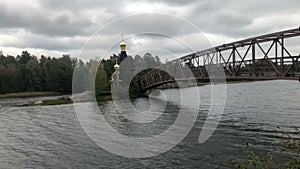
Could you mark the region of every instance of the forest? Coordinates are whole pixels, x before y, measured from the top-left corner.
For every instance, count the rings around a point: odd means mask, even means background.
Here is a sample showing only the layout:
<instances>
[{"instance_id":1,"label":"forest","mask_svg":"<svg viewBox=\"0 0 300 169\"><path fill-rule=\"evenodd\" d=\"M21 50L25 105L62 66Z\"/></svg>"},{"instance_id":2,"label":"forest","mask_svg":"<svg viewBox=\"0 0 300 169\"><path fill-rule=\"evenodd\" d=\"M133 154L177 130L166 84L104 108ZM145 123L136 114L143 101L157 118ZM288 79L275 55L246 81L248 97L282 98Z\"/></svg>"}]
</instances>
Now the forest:
<instances>
[{"instance_id":1,"label":"forest","mask_svg":"<svg viewBox=\"0 0 300 169\"><path fill-rule=\"evenodd\" d=\"M32 55L28 51L23 51L21 55L15 56L9 56L0 55L0 94L26 92L55 92L63 94L68 94L72 93L72 86L73 72L76 71L75 75L80 77L78 81L74 82L76 87L73 91L79 92L83 92L93 85L95 85L95 91L110 91L110 85L109 81L114 70L115 59L118 59L119 55L114 54L107 59L103 59L99 61L92 59L86 62L79 59L73 58L69 55L64 55L58 58L43 55L39 57ZM144 56L135 55L134 57L128 56L132 58L137 69L145 67L146 65L154 67L159 66L161 62L158 56L153 56L149 53L145 53ZM96 80L91 82L91 72L97 70Z\"/></svg>"}]
</instances>

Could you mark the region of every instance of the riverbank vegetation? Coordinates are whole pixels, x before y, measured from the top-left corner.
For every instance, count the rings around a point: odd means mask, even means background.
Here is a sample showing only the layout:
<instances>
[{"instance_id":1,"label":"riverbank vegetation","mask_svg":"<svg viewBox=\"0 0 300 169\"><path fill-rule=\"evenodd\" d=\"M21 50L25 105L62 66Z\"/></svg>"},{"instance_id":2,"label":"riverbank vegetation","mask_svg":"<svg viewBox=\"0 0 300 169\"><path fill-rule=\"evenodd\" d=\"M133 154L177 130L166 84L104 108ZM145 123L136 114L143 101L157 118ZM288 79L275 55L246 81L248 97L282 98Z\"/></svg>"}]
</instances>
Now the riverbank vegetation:
<instances>
[{"instance_id":1,"label":"riverbank vegetation","mask_svg":"<svg viewBox=\"0 0 300 169\"><path fill-rule=\"evenodd\" d=\"M60 98L52 100L43 100L41 104L42 105L55 105L70 104L74 102L70 99Z\"/></svg>"},{"instance_id":2,"label":"riverbank vegetation","mask_svg":"<svg viewBox=\"0 0 300 169\"><path fill-rule=\"evenodd\" d=\"M107 59L102 59L101 61L91 60L86 62L70 57L70 55L64 55L60 58L56 58L43 55L39 57L32 55L28 51L23 51L21 55L15 56L6 56L0 55L0 98L13 97L27 97L44 96L62 94L69 94L73 91L78 93L94 89L96 93L101 93L106 91L110 91L110 82L111 76L114 71L114 67L115 61L119 59L120 56L114 54ZM133 59L136 71L139 71L146 67L155 67L161 64L159 57L153 56L149 53L147 53L143 56L136 55L135 57L129 56ZM139 87L137 82L138 78L135 77L130 88L130 96L135 97L139 95ZM99 100L110 98L106 96L104 97L99 97ZM74 77L74 87L72 90L72 81ZM96 79L94 76L93 72L96 72Z\"/></svg>"},{"instance_id":3,"label":"riverbank vegetation","mask_svg":"<svg viewBox=\"0 0 300 169\"><path fill-rule=\"evenodd\" d=\"M19 93L14 93L0 94L0 99L3 98L22 98L33 97L48 96L56 96L61 95L61 93L53 92L23 92Z\"/></svg>"},{"instance_id":4,"label":"riverbank vegetation","mask_svg":"<svg viewBox=\"0 0 300 169\"><path fill-rule=\"evenodd\" d=\"M296 137L293 137L287 134L280 134L279 139L280 137L279 143L273 145L273 150L277 152L276 154L272 154L271 152L262 152L260 151L252 145L248 144L244 147L244 155L243 159L236 160L232 162L233 166L238 169L299 169L300 167L300 131L297 127L296 129L297 133L298 133Z\"/></svg>"},{"instance_id":5,"label":"riverbank vegetation","mask_svg":"<svg viewBox=\"0 0 300 169\"><path fill-rule=\"evenodd\" d=\"M0 94L14 93L27 92L25 93L40 92L70 93L71 93L72 89L72 79L73 69L77 61L73 59L71 59L69 55L64 55L60 58L55 58L47 57L42 55L39 59L36 56L32 55L26 51L23 51L22 54L15 57L13 56L0 56Z\"/></svg>"}]
</instances>

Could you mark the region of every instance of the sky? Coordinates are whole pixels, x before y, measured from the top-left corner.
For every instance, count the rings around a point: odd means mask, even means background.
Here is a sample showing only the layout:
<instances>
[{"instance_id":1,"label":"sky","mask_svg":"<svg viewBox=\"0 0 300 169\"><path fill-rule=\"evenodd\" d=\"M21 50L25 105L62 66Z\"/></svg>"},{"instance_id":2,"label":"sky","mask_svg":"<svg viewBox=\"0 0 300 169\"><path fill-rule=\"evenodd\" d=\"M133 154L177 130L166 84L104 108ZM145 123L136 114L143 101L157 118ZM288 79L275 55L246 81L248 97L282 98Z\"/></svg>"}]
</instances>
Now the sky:
<instances>
[{"instance_id":1,"label":"sky","mask_svg":"<svg viewBox=\"0 0 300 169\"><path fill-rule=\"evenodd\" d=\"M249 1L233 0L121 0L7 0L0 0L0 50L6 55L17 55L26 50L30 53L37 56L43 55L57 57L67 54L85 60L96 57L103 58L120 51L118 45L122 38L121 34L124 34L124 38L127 45L127 50L130 55L143 55L146 51L158 56L167 55L171 57L179 57L190 52L250 37L282 30L300 27L300 0L253 0ZM295 44L292 48L298 48Z\"/></svg>"}]
</instances>

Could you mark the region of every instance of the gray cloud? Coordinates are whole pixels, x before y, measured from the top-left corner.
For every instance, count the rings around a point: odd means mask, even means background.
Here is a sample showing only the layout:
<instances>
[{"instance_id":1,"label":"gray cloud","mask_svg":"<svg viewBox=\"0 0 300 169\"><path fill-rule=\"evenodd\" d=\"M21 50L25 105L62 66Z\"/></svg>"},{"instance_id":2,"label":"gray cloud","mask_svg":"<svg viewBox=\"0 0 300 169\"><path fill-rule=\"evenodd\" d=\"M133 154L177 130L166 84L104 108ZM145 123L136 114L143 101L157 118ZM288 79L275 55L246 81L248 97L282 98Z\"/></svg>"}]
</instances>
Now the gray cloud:
<instances>
[{"instance_id":1,"label":"gray cloud","mask_svg":"<svg viewBox=\"0 0 300 169\"><path fill-rule=\"evenodd\" d=\"M200 0L152 0L151 2L156 2L163 3L169 5L173 5L178 6L178 5L182 6L183 5L187 5L195 3L199 1ZM135 0L135 2L141 2L142 1L141 0ZM148 1L146 0L142 0L143 3L144 2L150 2Z\"/></svg>"},{"instance_id":2,"label":"gray cloud","mask_svg":"<svg viewBox=\"0 0 300 169\"><path fill-rule=\"evenodd\" d=\"M281 1L281 0L250 1L232 1L234 0L215 1L203 0L192 6L188 13L187 18L201 28L203 31L211 33L222 34L230 37L239 38L251 36L271 32L275 29L269 29L270 26L272 26L277 29L283 29L287 27L278 26L276 25L286 22L286 20L281 20L276 24L272 25L259 25L266 28L265 29L259 28L255 25L251 25L259 18L267 17L271 18L277 15L290 15L295 14L299 15L299 11L300 1L294 0ZM294 20L294 24L289 23L290 27L294 27L298 21Z\"/></svg>"},{"instance_id":3,"label":"gray cloud","mask_svg":"<svg viewBox=\"0 0 300 169\"><path fill-rule=\"evenodd\" d=\"M170 15L160 14L139 14L137 15L133 15L122 19L112 23L103 29L102 33L103 32L111 34L119 33L132 34L147 32L150 32L170 35L172 36L176 36L184 34L192 33L196 31L196 29L187 24L184 20L175 17Z\"/></svg>"},{"instance_id":4,"label":"gray cloud","mask_svg":"<svg viewBox=\"0 0 300 169\"><path fill-rule=\"evenodd\" d=\"M21 50L28 48L61 51L79 51L87 39L97 30L103 26L118 18L142 12L161 12L179 16L193 23L201 30L207 33L212 34L216 37L231 39L239 39L280 30L299 26L300 8L300 1L296 0L285 0L244 1L224 0L220 1L202 0L144 0L140 1L136 0L122 0L118 1L100 0L56 0L26 1L26 4L5 0L0 3L0 37L5 37L8 35L15 38L0 41L0 49L10 47L18 48ZM196 31L186 26L184 22L172 20L170 16L166 15L160 15L163 17L154 17L150 14L138 15L111 24L111 27L105 28L100 36L98 33L87 49L93 54L92 50L100 50L104 51L112 45L112 40L116 42L119 41L121 32L128 35L140 32L156 32L170 35L175 37L188 36L192 44L200 43L190 37ZM154 39L150 47L165 47L172 50L172 45L164 40L161 46L159 39ZM146 4L145 6L150 8L140 9L128 9L127 6L134 4ZM182 53L183 50L177 47L173 47L174 52ZM129 42L129 45L134 45L134 43Z\"/></svg>"},{"instance_id":5,"label":"gray cloud","mask_svg":"<svg viewBox=\"0 0 300 169\"><path fill-rule=\"evenodd\" d=\"M21 9L15 10L9 10L7 6L0 4L0 28L21 28L27 31L34 33L51 36L68 36L85 35L86 33L91 27L93 23L90 19L82 16L75 16L71 14L65 12L59 13L55 15L48 14L48 10L42 11L43 10L38 11L28 12L23 14Z\"/></svg>"},{"instance_id":6,"label":"gray cloud","mask_svg":"<svg viewBox=\"0 0 300 169\"><path fill-rule=\"evenodd\" d=\"M118 8L124 5L125 2L123 1L119 1L99 0L62 0L64 1L58 0L43 0L38 2L41 7L48 9L61 11L62 10L68 10L76 12L78 12L81 10L91 10L101 8Z\"/></svg>"}]
</instances>

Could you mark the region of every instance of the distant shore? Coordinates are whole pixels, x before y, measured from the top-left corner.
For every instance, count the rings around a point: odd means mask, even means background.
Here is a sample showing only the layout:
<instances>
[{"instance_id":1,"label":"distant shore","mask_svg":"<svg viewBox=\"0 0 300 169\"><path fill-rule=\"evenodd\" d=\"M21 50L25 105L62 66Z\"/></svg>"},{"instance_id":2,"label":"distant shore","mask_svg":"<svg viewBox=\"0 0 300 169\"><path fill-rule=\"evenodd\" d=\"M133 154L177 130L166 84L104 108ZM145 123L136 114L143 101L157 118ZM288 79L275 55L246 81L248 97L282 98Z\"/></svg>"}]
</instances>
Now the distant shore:
<instances>
[{"instance_id":1,"label":"distant shore","mask_svg":"<svg viewBox=\"0 0 300 169\"><path fill-rule=\"evenodd\" d=\"M23 98L36 97L51 96L58 96L63 95L62 93L52 92L23 92L19 93L14 93L0 94L0 99L9 98Z\"/></svg>"},{"instance_id":2,"label":"distant shore","mask_svg":"<svg viewBox=\"0 0 300 169\"><path fill-rule=\"evenodd\" d=\"M22 92L18 93L14 93L0 94L0 99L11 98L23 98L38 97L55 96L60 96L64 95L64 94L56 92ZM99 101L101 101L112 100L111 95L106 95L108 94L103 95L101 94L99 98L98 97ZM225 83L227 84L244 83L250 83L255 81L229 81ZM172 86L163 86L159 88L162 89L167 89L174 88L178 88L178 86L174 85ZM198 82L197 85L200 86L209 85L212 83L208 82ZM215 83L218 84L223 84L221 83ZM187 87L189 87L188 85Z\"/></svg>"},{"instance_id":3,"label":"distant shore","mask_svg":"<svg viewBox=\"0 0 300 169\"><path fill-rule=\"evenodd\" d=\"M223 84L230 84L247 83L252 83L257 81L251 80L240 80L238 81L234 81L218 82L197 82L197 85L191 84L182 85L181 88L186 88L198 86L214 85ZM175 83L177 82L173 82L173 83L166 84L159 87L157 88L160 89L168 89L179 88L179 86Z\"/></svg>"},{"instance_id":4,"label":"distant shore","mask_svg":"<svg viewBox=\"0 0 300 169\"><path fill-rule=\"evenodd\" d=\"M232 84L247 83L252 83L257 81L249 80L240 80L238 81L233 81L219 82L199 82L197 83L199 87L200 86L208 85L215 84Z\"/></svg>"},{"instance_id":5,"label":"distant shore","mask_svg":"<svg viewBox=\"0 0 300 169\"><path fill-rule=\"evenodd\" d=\"M16 93L0 94L0 99L11 98L23 98L38 97L57 96L63 96L58 98L47 100L41 100L36 103L34 103L24 106L43 105L53 105L68 104L73 103L73 100L68 96L64 96L64 94L55 92L23 92L19 93ZM111 94L103 93L96 95L98 103L99 102L108 101L113 100ZM173 83L159 87L159 89L167 89L178 88L177 84ZM213 84L224 84L223 82L217 83L203 82L199 82L198 81L197 86L203 86ZM244 83L251 83L255 81L229 81L225 83L227 84ZM139 95L139 97L147 97L147 95L143 94L145 95ZM188 87L193 87L191 86L185 86Z\"/></svg>"}]
</instances>

